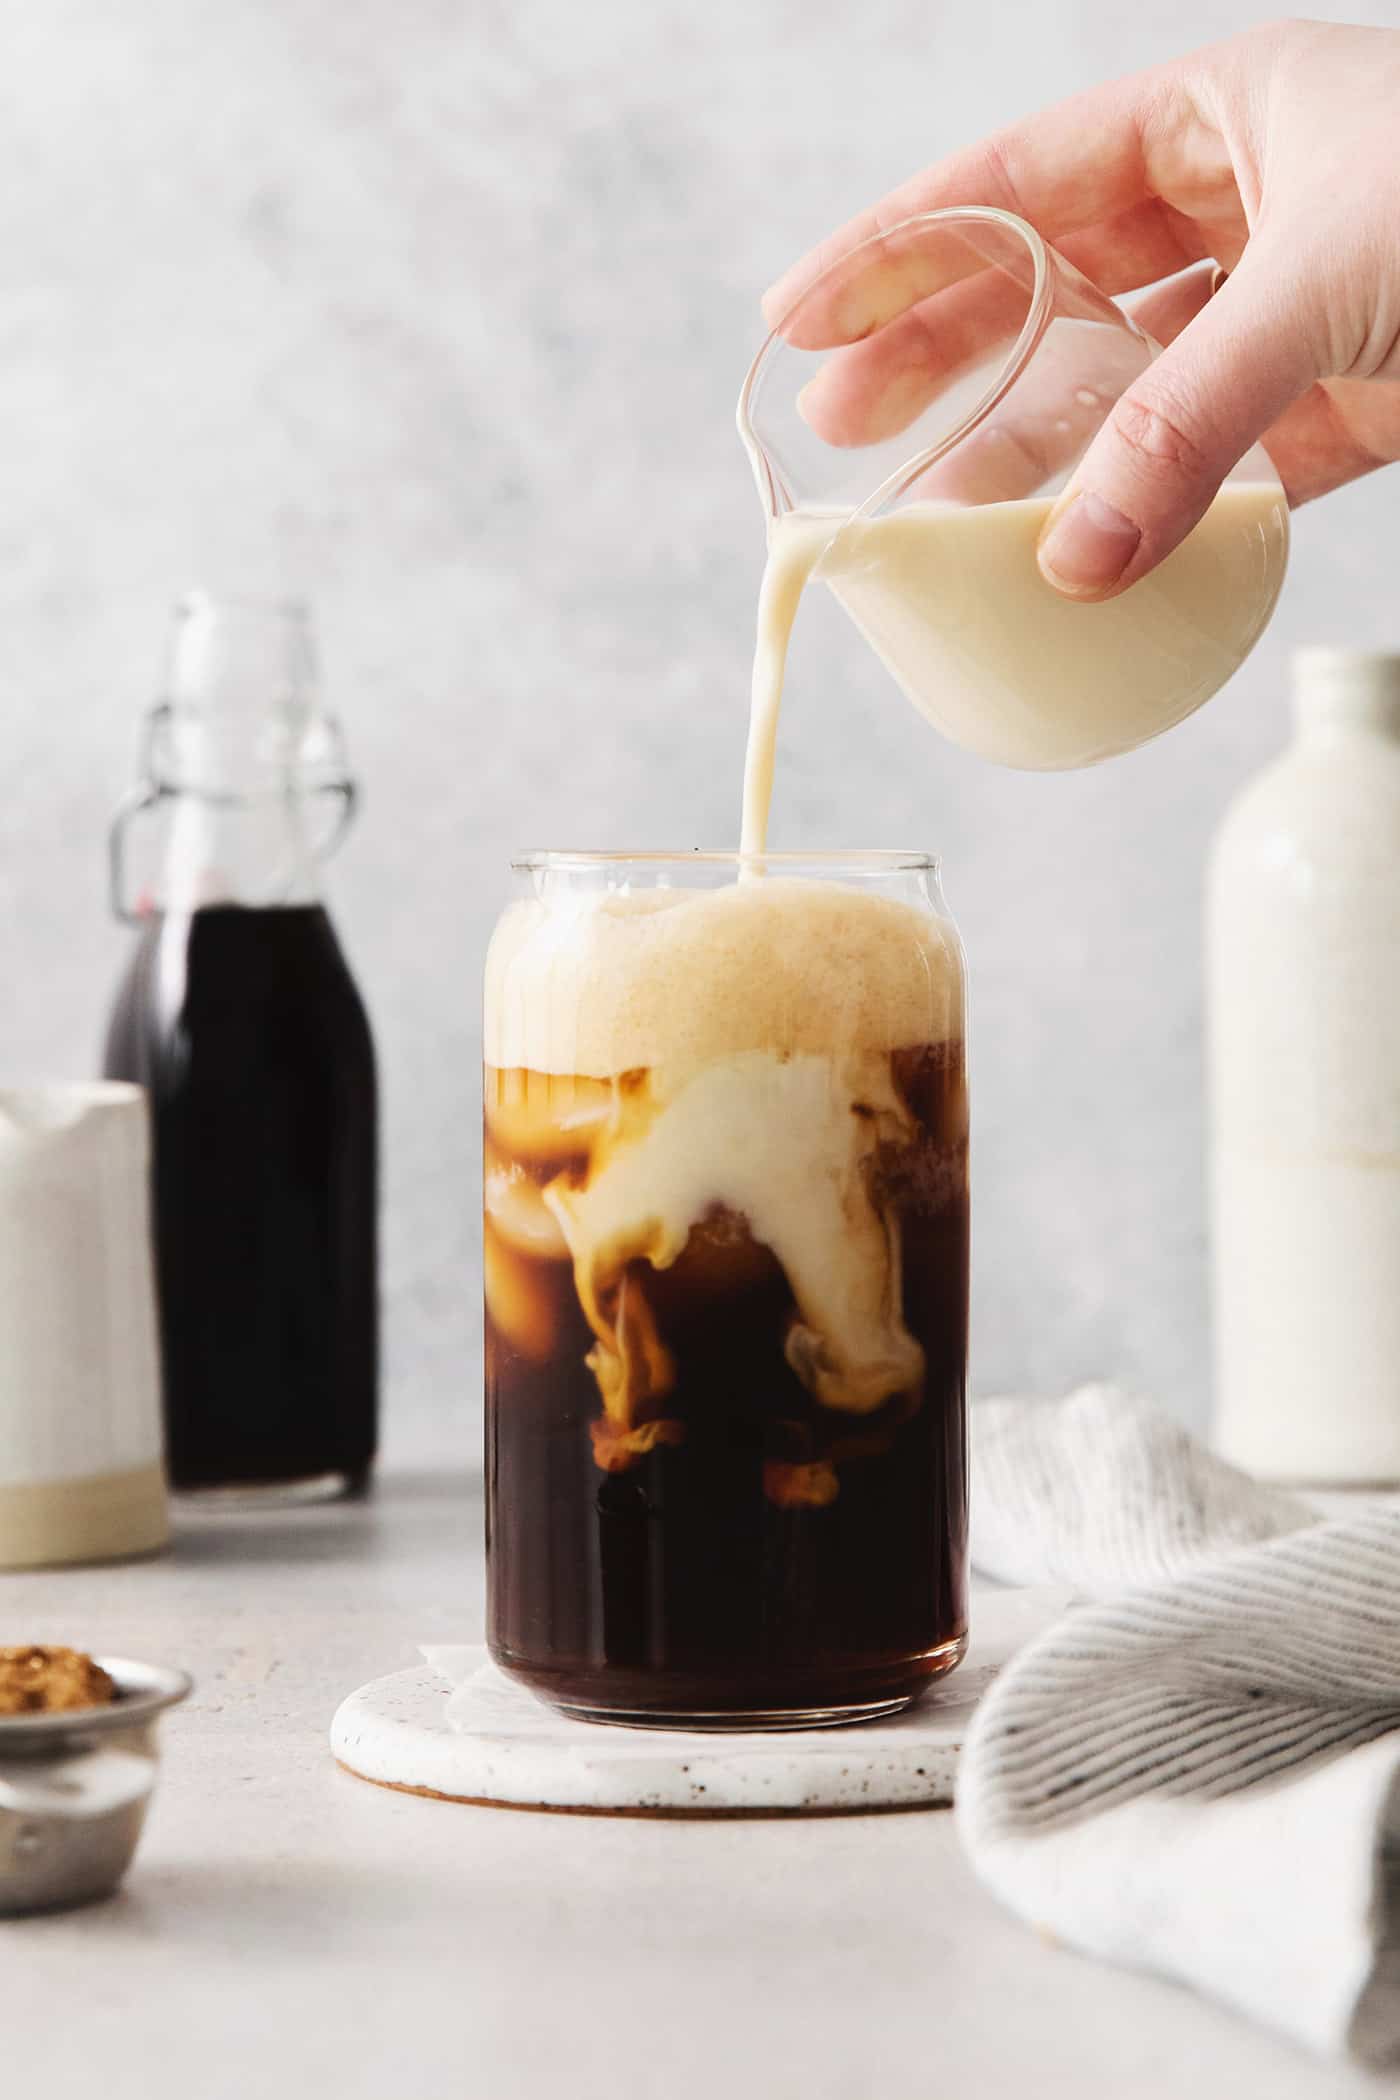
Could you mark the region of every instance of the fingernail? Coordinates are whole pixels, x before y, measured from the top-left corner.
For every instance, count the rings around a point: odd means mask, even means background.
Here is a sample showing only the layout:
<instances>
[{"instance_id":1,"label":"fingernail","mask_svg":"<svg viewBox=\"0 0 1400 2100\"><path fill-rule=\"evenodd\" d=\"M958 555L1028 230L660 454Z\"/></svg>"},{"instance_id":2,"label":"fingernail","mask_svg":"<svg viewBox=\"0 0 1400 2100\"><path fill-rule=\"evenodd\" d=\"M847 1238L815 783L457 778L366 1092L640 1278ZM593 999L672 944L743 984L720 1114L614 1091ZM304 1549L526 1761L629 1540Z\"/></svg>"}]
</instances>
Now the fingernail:
<instances>
[{"instance_id":1,"label":"fingernail","mask_svg":"<svg viewBox=\"0 0 1400 2100\"><path fill-rule=\"evenodd\" d=\"M1052 521L1037 550L1041 571L1054 586L1072 595L1092 595L1106 590L1118 581L1135 553L1141 538L1141 528L1097 495L1084 492Z\"/></svg>"}]
</instances>

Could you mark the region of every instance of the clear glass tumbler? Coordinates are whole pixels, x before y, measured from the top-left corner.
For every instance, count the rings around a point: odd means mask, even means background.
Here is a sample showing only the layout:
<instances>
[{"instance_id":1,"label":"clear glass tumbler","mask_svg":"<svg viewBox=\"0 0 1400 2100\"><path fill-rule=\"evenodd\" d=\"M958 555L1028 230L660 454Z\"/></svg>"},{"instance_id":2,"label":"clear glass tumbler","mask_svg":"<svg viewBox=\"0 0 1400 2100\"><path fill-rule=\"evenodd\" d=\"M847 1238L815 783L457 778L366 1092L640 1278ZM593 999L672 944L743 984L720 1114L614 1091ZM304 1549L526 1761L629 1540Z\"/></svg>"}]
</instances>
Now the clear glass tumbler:
<instances>
[{"instance_id":1,"label":"clear glass tumbler","mask_svg":"<svg viewBox=\"0 0 1400 2100\"><path fill-rule=\"evenodd\" d=\"M765 856L761 873L732 854L537 854L523 858L488 957L485 1010L485 1233L488 1606L490 1648L500 1666L574 1716L636 1724L758 1728L834 1723L896 1711L961 1658L966 1642L965 1386L968 1236L964 959L931 859L914 852Z\"/></svg>"}]
</instances>

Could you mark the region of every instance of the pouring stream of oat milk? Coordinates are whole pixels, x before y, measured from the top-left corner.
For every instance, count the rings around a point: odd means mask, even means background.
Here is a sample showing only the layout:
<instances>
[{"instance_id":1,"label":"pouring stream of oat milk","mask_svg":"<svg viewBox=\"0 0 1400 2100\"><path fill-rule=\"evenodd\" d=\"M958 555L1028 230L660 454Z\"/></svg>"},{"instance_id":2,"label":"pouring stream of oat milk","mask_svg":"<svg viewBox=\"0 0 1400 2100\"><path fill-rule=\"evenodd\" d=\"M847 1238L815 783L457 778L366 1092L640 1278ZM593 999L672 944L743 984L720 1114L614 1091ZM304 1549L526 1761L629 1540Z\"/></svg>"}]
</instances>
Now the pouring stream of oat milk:
<instances>
[{"instance_id":1,"label":"pouring stream of oat milk","mask_svg":"<svg viewBox=\"0 0 1400 2100\"><path fill-rule=\"evenodd\" d=\"M1136 747L1189 715L1229 679L1266 627L1283 580L1288 548L1287 502L1267 455L1257 446L1240 463L1192 534L1149 576L1107 604L1074 603L1053 590L1036 567L1035 545L1052 506L1115 403L1158 353L1154 342L1019 218L991 208L960 208L913 218L858 246L811 286L754 359L737 415L768 520L768 556L759 601L741 841L744 853L765 852L778 718L789 639L804 587L813 576L827 584L913 704L953 742L1006 766L1047 770L1087 765Z\"/></svg>"}]
</instances>

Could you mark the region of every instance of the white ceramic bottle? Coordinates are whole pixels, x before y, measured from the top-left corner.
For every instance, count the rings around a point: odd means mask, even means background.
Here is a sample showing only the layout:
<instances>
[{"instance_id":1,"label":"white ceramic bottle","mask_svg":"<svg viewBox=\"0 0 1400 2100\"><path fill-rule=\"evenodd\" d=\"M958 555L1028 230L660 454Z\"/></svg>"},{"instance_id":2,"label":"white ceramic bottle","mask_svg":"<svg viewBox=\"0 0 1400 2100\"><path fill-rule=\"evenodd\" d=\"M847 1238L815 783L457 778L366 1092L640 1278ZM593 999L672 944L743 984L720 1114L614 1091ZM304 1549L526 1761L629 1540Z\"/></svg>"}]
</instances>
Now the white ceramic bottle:
<instances>
[{"instance_id":1,"label":"white ceramic bottle","mask_svg":"<svg viewBox=\"0 0 1400 2100\"><path fill-rule=\"evenodd\" d=\"M1400 656L1310 648L1295 661L1295 742L1236 797L1216 838L1207 882L1207 981L1217 1362L1216 1443L1227 1458L1268 1478L1338 1484L1400 1481Z\"/></svg>"}]
</instances>

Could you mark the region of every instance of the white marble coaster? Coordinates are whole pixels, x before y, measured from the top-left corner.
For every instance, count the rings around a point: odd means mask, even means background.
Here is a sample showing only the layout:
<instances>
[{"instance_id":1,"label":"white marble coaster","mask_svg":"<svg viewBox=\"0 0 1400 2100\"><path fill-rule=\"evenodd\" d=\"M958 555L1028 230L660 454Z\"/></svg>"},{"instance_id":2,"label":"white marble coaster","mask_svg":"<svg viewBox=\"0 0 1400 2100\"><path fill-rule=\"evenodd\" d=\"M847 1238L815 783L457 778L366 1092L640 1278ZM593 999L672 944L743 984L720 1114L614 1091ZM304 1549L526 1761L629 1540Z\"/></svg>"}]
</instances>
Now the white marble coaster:
<instances>
[{"instance_id":1,"label":"white marble coaster","mask_svg":"<svg viewBox=\"0 0 1400 2100\"><path fill-rule=\"evenodd\" d=\"M976 1587L972 1597L970 1650L963 1664L910 1711L849 1728L750 1734L689 1733L591 1724L566 1719L500 1674L481 1647L424 1649L427 1663L368 1683L342 1703L331 1726L331 1749L342 1767L374 1783L462 1802L575 1812L692 1815L830 1814L950 1804L955 1766L970 1712L999 1666L1065 1606L1066 1592Z\"/></svg>"}]
</instances>

